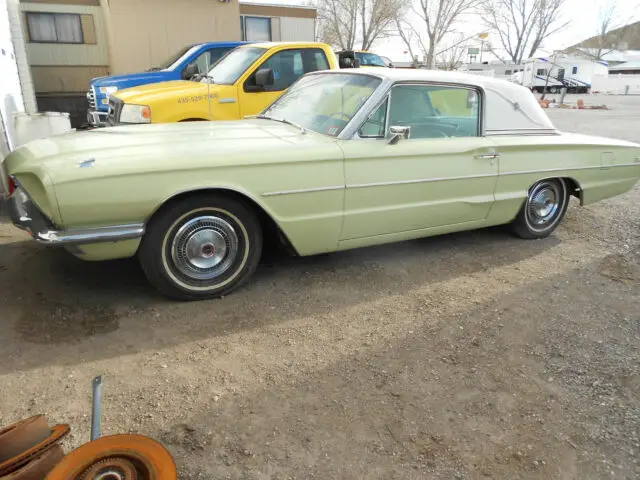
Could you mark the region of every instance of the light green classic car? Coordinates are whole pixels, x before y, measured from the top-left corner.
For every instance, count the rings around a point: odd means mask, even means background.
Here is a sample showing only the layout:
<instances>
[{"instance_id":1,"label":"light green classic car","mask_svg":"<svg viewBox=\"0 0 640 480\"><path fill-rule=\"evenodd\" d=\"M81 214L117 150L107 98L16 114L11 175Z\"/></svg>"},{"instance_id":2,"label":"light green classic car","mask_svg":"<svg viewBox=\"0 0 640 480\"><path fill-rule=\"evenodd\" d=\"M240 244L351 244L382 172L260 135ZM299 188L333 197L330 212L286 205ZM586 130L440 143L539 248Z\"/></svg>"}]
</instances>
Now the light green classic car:
<instances>
[{"instance_id":1,"label":"light green classic car","mask_svg":"<svg viewBox=\"0 0 640 480\"><path fill-rule=\"evenodd\" d=\"M260 260L263 241L272 236L288 244L298 255L310 255L508 223L517 236L528 239L544 237L552 233L564 216L571 195L585 205L629 191L640 177L640 144L557 132L529 90L514 84L479 76L416 70L374 69L313 73L302 78L258 117L234 122L200 122L114 127L35 141L13 152L5 161L11 192L9 204L13 222L43 244L60 245L84 260L99 260L138 256L148 278L161 292L178 299L197 299L225 295L250 279Z\"/></svg>"}]
</instances>

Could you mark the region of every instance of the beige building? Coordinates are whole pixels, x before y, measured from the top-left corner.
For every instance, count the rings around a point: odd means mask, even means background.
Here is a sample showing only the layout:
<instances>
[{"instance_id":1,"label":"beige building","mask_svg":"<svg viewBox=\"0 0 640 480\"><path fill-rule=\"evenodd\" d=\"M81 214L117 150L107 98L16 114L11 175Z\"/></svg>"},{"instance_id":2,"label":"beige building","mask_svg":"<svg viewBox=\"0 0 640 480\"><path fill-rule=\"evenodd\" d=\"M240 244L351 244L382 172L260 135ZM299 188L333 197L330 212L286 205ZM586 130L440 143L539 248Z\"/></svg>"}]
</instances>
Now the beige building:
<instances>
[{"instance_id":1,"label":"beige building","mask_svg":"<svg viewBox=\"0 0 640 480\"><path fill-rule=\"evenodd\" d=\"M37 99L41 110L68 111L78 119L83 119L86 108L85 96L90 79L98 76L142 71L159 64L186 45L214 41L301 41L314 39L316 11L312 8L244 3L233 0L19 0L27 51Z\"/></svg>"}]
</instances>

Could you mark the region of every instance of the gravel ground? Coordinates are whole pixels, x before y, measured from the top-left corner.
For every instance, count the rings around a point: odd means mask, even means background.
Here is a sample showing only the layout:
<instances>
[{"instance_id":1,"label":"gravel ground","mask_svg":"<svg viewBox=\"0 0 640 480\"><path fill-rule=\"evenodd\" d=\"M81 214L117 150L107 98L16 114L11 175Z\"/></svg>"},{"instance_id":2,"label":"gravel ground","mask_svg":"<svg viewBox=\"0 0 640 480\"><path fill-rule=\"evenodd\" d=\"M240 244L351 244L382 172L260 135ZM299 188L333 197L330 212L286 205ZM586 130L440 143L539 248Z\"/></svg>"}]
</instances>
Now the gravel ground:
<instances>
[{"instance_id":1,"label":"gravel ground","mask_svg":"<svg viewBox=\"0 0 640 480\"><path fill-rule=\"evenodd\" d=\"M168 302L150 289L134 260L87 265L62 252L36 246L9 225L0 225L0 425L42 411L53 422L69 422L74 430L65 445L70 449L88 440L91 377L104 373L104 433L139 432L161 440L175 456L182 479L385 478L499 478L639 478L640 468L640 187L624 196L583 208L573 203L558 233L545 240L526 242L511 237L498 228L310 258L266 258L250 286L222 300L187 304ZM614 109L609 111L548 111L559 128L640 141L640 97L598 97Z\"/></svg>"}]
</instances>

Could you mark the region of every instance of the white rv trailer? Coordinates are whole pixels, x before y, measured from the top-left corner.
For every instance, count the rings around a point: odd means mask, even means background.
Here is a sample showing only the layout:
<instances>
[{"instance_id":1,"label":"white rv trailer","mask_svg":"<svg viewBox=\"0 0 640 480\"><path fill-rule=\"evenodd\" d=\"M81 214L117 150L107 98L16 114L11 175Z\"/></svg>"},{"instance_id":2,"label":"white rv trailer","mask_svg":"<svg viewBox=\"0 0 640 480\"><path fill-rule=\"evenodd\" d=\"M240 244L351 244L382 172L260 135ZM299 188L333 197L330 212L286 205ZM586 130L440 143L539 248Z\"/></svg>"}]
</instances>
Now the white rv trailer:
<instances>
[{"instance_id":1,"label":"white rv trailer","mask_svg":"<svg viewBox=\"0 0 640 480\"><path fill-rule=\"evenodd\" d=\"M460 70L465 72L509 80L513 77L511 76L521 71L524 69L523 65L509 64L501 62L486 62L482 63L472 63L463 65Z\"/></svg>"},{"instance_id":2,"label":"white rv trailer","mask_svg":"<svg viewBox=\"0 0 640 480\"><path fill-rule=\"evenodd\" d=\"M594 75L603 76L608 76L608 63L603 61L594 61L577 57L572 57L564 55L558 55L551 57L532 58L524 62L524 72L514 80L526 87L542 93L546 84L548 92L553 93L559 92L565 86L569 93L589 93Z\"/></svg>"}]
</instances>

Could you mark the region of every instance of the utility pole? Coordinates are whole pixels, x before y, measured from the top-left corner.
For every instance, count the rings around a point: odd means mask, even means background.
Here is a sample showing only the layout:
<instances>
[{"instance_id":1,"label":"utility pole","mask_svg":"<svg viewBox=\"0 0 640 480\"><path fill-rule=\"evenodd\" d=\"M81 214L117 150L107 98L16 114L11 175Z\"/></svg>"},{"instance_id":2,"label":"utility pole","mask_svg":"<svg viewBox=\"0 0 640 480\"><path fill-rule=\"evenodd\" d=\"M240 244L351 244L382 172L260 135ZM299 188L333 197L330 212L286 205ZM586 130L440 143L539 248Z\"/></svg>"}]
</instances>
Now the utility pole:
<instances>
[{"instance_id":1,"label":"utility pole","mask_svg":"<svg viewBox=\"0 0 640 480\"><path fill-rule=\"evenodd\" d=\"M480 54L480 63L482 63L482 58L484 47L484 43L485 41L488 37L488 33L484 32L478 35L481 41Z\"/></svg>"}]
</instances>

